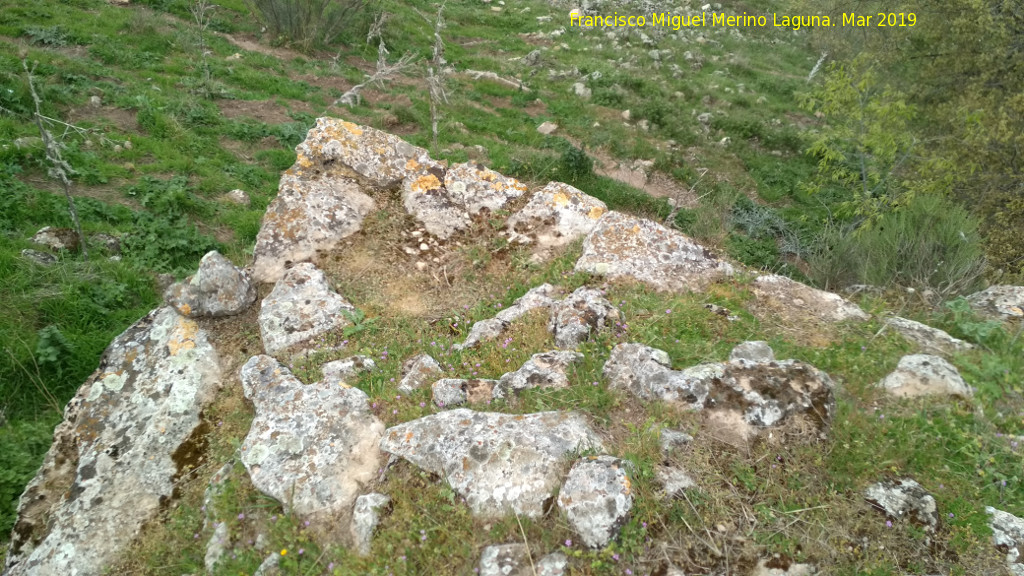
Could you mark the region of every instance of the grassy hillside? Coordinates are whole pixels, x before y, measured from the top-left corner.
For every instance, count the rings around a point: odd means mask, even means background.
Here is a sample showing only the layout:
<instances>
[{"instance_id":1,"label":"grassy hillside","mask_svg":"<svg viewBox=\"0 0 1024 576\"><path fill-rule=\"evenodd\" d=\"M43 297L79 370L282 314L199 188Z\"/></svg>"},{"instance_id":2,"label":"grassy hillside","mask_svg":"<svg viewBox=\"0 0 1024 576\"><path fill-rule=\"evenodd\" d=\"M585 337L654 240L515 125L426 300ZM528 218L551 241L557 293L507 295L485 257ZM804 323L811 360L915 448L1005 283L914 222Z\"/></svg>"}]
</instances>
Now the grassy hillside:
<instances>
[{"instance_id":1,"label":"grassy hillside","mask_svg":"<svg viewBox=\"0 0 1024 576\"><path fill-rule=\"evenodd\" d=\"M553 179L571 183L615 208L665 222L745 264L827 286L839 279L889 283L907 258L878 244L849 248L842 207L856 191L818 177L819 158L805 153L827 128L825 120L798 105L819 83L807 79L819 58L807 34L772 28L603 31L568 29L567 7L540 2L454 2L445 5L445 94L435 146L425 70L433 52L434 3L383 1L355 18L337 43L304 51L263 31L240 0L220 1L203 29L184 0L146 0L119 7L100 0L5 1L0 7L0 438L0 543L13 524L16 499L38 466L63 406L94 368L109 340L158 303L160 274L183 276L213 247L244 265L278 180L316 116L334 115L392 132L452 163L473 159L536 186ZM668 350L678 368L723 357L741 339L768 338L780 356L810 361L843 383L839 414L828 445L725 451L711 439L693 449L699 473L717 479L683 501L657 503L650 470L658 451L649 424L688 426L685 416L620 399L595 382L613 336L592 344L571 393L527 396L510 411L576 407L613 426L617 453L638 461L641 504L617 549L578 553L581 574L655 573L662 555L704 574L734 554L743 564L758 554L836 563L838 573L909 573L938 567L976 574L999 560L988 544L984 504L1022 514L1018 447L1004 435L1021 433L1021 339L937 301L894 289L865 306L900 311L985 346L955 362L978 393L978 403L893 403L868 386L894 366L907 345L871 324L824 337L816 348L795 328L747 314L748 289L740 281L709 297L664 298L634 287L612 287L628 316L629 337ZM273 547L307 553L290 557L297 573L321 573L331 561L348 573L442 574L471 572L480 544L525 538L550 551L570 537L557 518L520 526L512 519L484 528L467 516L446 487L403 468L383 488L399 498L372 559L359 561L336 549L316 550L311 538L269 502L238 477L226 497L229 506L269 527ZM389 294L380 266L360 282L336 275L346 294L376 322L347 345L382 358L381 369L359 384L379 402L379 416L391 425L428 412L423 397L396 399L392 381L405 357L431 343L447 346L462 334L450 324L484 317L544 279L572 288L587 279L570 275L572 255L541 269L521 253L486 244L464 248L455 288L395 309L377 294ZM945 487L935 494L946 516L940 536L919 566L920 535L907 525L889 531L881 517L862 517L858 489L883 477L907 475ZM200 569L206 535L198 535L204 474L197 473L190 493L124 562L131 573L179 574ZM32 71L46 124L63 145L90 258L64 251L52 266L39 266L20 255L41 226L72 226L60 185L49 177L23 60ZM495 376L543 346L543 327L525 325L512 348L446 355L446 361ZM200 472L216 470L246 431L251 412L236 395L223 397L210 459ZM392 62L409 52L416 63L392 81L368 87L353 108L333 103L373 71L382 39ZM252 572L264 554L240 549L225 573ZM756 13L788 10L786 0L752 0L728 9ZM942 203L919 209L951 220L945 234L973 233ZM731 323L703 312L705 300L737 310L741 320ZM236 205L222 197L236 187L250 194L251 206ZM388 13L379 38L366 39L374 13ZM297 370L304 381L314 381L321 358ZM394 233L384 210L376 234ZM492 72L514 83L476 77L470 71ZM546 120L559 125L550 136L535 129ZM874 261L881 269L842 275ZM577 81L587 86L588 99L573 93ZM924 278L941 293L946 279ZM116 251L98 233L120 238Z\"/></svg>"}]
</instances>

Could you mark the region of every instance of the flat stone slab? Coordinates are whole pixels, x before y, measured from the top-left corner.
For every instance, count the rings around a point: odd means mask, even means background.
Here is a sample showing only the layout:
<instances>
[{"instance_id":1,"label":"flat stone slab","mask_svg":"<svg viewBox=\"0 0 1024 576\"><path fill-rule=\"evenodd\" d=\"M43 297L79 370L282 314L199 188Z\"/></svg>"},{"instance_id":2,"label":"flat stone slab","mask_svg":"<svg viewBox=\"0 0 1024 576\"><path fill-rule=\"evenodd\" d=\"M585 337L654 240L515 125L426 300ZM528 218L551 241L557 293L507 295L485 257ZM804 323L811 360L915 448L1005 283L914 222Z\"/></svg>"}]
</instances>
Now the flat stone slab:
<instances>
[{"instance_id":1,"label":"flat stone slab","mask_svg":"<svg viewBox=\"0 0 1024 576\"><path fill-rule=\"evenodd\" d=\"M206 334L194 321L181 316L168 306L156 309L115 338L106 351L96 372L85 382L65 409L64 419L55 431L54 440L40 469L23 494L5 565L4 576L57 575L99 576L129 546L145 523L155 518L173 496L175 476L183 465L195 463L181 460L194 449L202 411L212 400L221 378L218 357Z\"/></svg>"},{"instance_id":2,"label":"flat stone slab","mask_svg":"<svg viewBox=\"0 0 1024 576\"><path fill-rule=\"evenodd\" d=\"M972 344L953 337L944 331L919 322L899 317L892 317L885 320L886 326L900 334L909 341L917 345L925 354L949 355L970 350L974 348Z\"/></svg>"},{"instance_id":3,"label":"flat stone slab","mask_svg":"<svg viewBox=\"0 0 1024 576\"><path fill-rule=\"evenodd\" d=\"M647 284L658 290L671 292L702 291L712 282L735 273L734 267L688 237L651 221L613 211L604 216L584 241L582 254L575 266L575 270L613 278L630 278Z\"/></svg>"},{"instance_id":4,"label":"flat stone slab","mask_svg":"<svg viewBox=\"0 0 1024 576\"><path fill-rule=\"evenodd\" d=\"M1007 320L1024 318L1024 286L1002 285L996 285L971 295L967 297L967 301L975 311L984 316L1000 320Z\"/></svg>"},{"instance_id":5,"label":"flat stone slab","mask_svg":"<svg viewBox=\"0 0 1024 576\"><path fill-rule=\"evenodd\" d=\"M182 315L188 317L220 317L233 315L242 312L254 302L257 296L256 285L251 280L247 272L237 267L217 251L211 251L202 258L197 272L182 282L176 282L165 291L164 300Z\"/></svg>"},{"instance_id":6,"label":"flat stone slab","mask_svg":"<svg viewBox=\"0 0 1024 576\"><path fill-rule=\"evenodd\" d=\"M480 517L499 518L512 512L536 519L543 515L554 491L561 483L564 458L575 451L601 447L601 441L582 415L572 412L546 412L520 415L480 412L462 408L435 414L388 428L380 445L382 450L403 458L421 468L444 477L455 491L465 498L473 514Z\"/></svg>"},{"instance_id":7,"label":"flat stone slab","mask_svg":"<svg viewBox=\"0 0 1024 576\"><path fill-rule=\"evenodd\" d=\"M570 525L586 546L593 548L604 547L617 536L621 528L628 520L633 504L631 482L625 469L626 461L610 456L582 458L572 468L558 496L558 506L566 515Z\"/></svg>"},{"instance_id":8,"label":"flat stone slab","mask_svg":"<svg viewBox=\"0 0 1024 576\"><path fill-rule=\"evenodd\" d=\"M778 275L761 275L753 281L753 291L759 306L789 318L811 317L824 322L834 323L852 320L868 320L870 316L853 303L836 294L811 287L787 277Z\"/></svg>"},{"instance_id":9,"label":"flat stone slab","mask_svg":"<svg viewBox=\"0 0 1024 576\"><path fill-rule=\"evenodd\" d=\"M877 384L889 393L901 397L915 397L929 395L950 395L968 398L973 396L972 390L963 380L955 366L940 357L926 354L905 355L901 358L896 369Z\"/></svg>"},{"instance_id":10,"label":"flat stone slab","mask_svg":"<svg viewBox=\"0 0 1024 576\"><path fill-rule=\"evenodd\" d=\"M307 261L317 262L319 252L336 249L343 239L359 231L366 216L376 208L375 202L357 181L351 178L319 174L309 178L286 172L281 178L277 195L268 207L257 236L253 254L252 274L255 281L268 283L279 281L291 264Z\"/></svg>"},{"instance_id":11,"label":"flat stone slab","mask_svg":"<svg viewBox=\"0 0 1024 576\"><path fill-rule=\"evenodd\" d=\"M922 486L912 479L903 479L898 481L884 481L869 486L865 493L866 499L889 517L896 519L903 519L916 522L924 527L926 531L934 532L938 522L938 517L936 501Z\"/></svg>"},{"instance_id":12,"label":"flat stone slab","mask_svg":"<svg viewBox=\"0 0 1024 576\"><path fill-rule=\"evenodd\" d=\"M258 319L265 352L274 355L310 340L331 330L352 323L343 315L346 311L351 313L356 310L349 302L332 290L324 273L310 263L302 263L291 268L262 302Z\"/></svg>"},{"instance_id":13,"label":"flat stone slab","mask_svg":"<svg viewBox=\"0 0 1024 576\"><path fill-rule=\"evenodd\" d=\"M350 509L364 485L376 478L383 459L378 446L384 430L384 424L373 415L365 392L341 383L320 382L308 385L302 384L286 367L270 356L261 355L250 358L242 368L241 375L244 394L255 405L255 416L248 434L242 444L242 460L255 487L301 516L329 527L339 514Z\"/></svg>"},{"instance_id":14,"label":"flat stone slab","mask_svg":"<svg viewBox=\"0 0 1024 576\"><path fill-rule=\"evenodd\" d=\"M590 233L597 226L599 219L609 210L603 202L567 184L558 182L550 182L544 187L536 191L524 207L507 221L510 241L521 243L530 243L542 250L564 246Z\"/></svg>"}]
</instances>

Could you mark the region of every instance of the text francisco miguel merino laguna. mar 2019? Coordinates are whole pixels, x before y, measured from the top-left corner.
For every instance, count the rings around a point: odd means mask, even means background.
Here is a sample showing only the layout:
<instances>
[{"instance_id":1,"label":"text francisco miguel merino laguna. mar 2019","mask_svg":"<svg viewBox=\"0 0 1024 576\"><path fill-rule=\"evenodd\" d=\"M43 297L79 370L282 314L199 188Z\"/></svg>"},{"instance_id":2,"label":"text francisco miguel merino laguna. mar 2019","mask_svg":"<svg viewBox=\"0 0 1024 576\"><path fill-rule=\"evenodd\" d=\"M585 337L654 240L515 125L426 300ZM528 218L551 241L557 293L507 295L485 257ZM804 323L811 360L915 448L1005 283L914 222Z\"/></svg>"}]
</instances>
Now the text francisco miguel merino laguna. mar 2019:
<instances>
[{"instance_id":1,"label":"text francisco miguel merino laguna. mar 2019","mask_svg":"<svg viewBox=\"0 0 1024 576\"><path fill-rule=\"evenodd\" d=\"M651 14L629 15L616 12L610 15L587 15L575 10L569 15L570 26L585 27L663 27L675 30L685 27L777 27L795 30L812 27L912 27L916 25L916 13L905 13L883 12L873 14L853 13L844 13L838 16L806 15L787 15L774 13L757 15L744 13L731 15L715 12L709 13L705 12L677 15L670 12L656 12Z\"/></svg>"}]
</instances>

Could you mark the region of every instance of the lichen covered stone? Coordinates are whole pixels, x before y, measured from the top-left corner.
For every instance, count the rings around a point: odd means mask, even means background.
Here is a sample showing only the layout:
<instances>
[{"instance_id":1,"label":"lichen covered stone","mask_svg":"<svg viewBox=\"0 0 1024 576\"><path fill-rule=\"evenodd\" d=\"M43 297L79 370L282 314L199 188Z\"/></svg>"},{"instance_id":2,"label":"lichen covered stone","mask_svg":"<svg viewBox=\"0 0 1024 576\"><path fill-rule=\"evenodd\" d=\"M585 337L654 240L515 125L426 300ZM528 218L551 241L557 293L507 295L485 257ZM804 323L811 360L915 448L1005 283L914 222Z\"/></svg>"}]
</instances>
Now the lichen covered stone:
<instances>
[{"instance_id":1,"label":"lichen covered stone","mask_svg":"<svg viewBox=\"0 0 1024 576\"><path fill-rule=\"evenodd\" d=\"M479 517L498 518L512 512L536 519L543 515L554 491L560 485L563 459L577 450L600 449L602 443L582 415L572 412L545 412L519 415L481 412L461 408L428 416L389 428L380 444L382 450L403 458L423 469L442 476L457 493L464 497L473 514Z\"/></svg>"},{"instance_id":2,"label":"lichen covered stone","mask_svg":"<svg viewBox=\"0 0 1024 576\"><path fill-rule=\"evenodd\" d=\"M185 317L218 317L234 315L243 311L254 302L257 296L256 285L250 279L248 273L237 267L217 251L211 251L201 259L198 271L184 281L172 284L164 293L164 300Z\"/></svg>"},{"instance_id":3,"label":"lichen covered stone","mask_svg":"<svg viewBox=\"0 0 1024 576\"><path fill-rule=\"evenodd\" d=\"M609 210L603 202L567 184L556 182L551 182L536 192L522 209L509 218L507 224L511 242L530 243L542 250L564 246L590 233L597 225L599 219Z\"/></svg>"},{"instance_id":4,"label":"lichen covered stone","mask_svg":"<svg viewBox=\"0 0 1024 576\"><path fill-rule=\"evenodd\" d=\"M349 302L331 289L325 274L310 263L301 263L290 269L287 273L275 286L272 292L263 300L258 319L265 352L271 355L279 354L292 347L304 343L333 329L350 324L343 312L355 313L355 309Z\"/></svg>"},{"instance_id":5,"label":"lichen covered stone","mask_svg":"<svg viewBox=\"0 0 1024 576\"><path fill-rule=\"evenodd\" d=\"M40 469L23 493L4 572L8 576L63 574L84 576L99 575L127 548L144 524L154 518L173 496L175 476L190 464L199 441L201 412L212 400L221 378L218 357L206 333L194 321L181 316L169 307L160 307L127 329L109 345L97 369L66 407L63 421L56 429L53 443Z\"/></svg>"},{"instance_id":6,"label":"lichen covered stone","mask_svg":"<svg viewBox=\"0 0 1024 576\"><path fill-rule=\"evenodd\" d=\"M626 461L610 456L584 457L572 467L558 497L558 506L565 513L570 525L586 546L593 548L604 547L617 536L621 528L628 520L633 504L633 493L630 479L625 469Z\"/></svg>"}]
</instances>

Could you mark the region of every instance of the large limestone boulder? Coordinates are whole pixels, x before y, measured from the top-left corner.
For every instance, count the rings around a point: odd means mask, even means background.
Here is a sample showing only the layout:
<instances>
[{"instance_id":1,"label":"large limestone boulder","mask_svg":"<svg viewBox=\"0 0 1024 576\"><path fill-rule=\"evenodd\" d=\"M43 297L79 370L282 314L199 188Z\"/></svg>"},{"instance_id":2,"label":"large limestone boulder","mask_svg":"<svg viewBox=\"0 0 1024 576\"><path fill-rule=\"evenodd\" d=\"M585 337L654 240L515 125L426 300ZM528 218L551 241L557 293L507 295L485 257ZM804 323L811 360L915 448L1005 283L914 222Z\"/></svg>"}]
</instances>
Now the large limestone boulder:
<instances>
[{"instance_id":1,"label":"large limestone boulder","mask_svg":"<svg viewBox=\"0 0 1024 576\"><path fill-rule=\"evenodd\" d=\"M397 136L366 126L362 126L336 118L323 117L318 119L304 141L296 148L297 156L296 164L290 171L300 176L310 176L320 173L330 171L363 181L374 187L393 187L430 160L427 150L409 144Z\"/></svg>"},{"instance_id":2,"label":"large limestone boulder","mask_svg":"<svg viewBox=\"0 0 1024 576\"><path fill-rule=\"evenodd\" d=\"M602 202L567 184L556 182L551 182L533 194L528 203L509 219L507 223L511 242L534 243L538 249L544 250L564 246L590 233L598 223L599 219L607 212L607 206Z\"/></svg>"},{"instance_id":3,"label":"large limestone boulder","mask_svg":"<svg viewBox=\"0 0 1024 576\"><path fill-rule=\"evenodd\" d=\"M258 282L276 282L283 276L290 265L300 262L317 260L319 252L336 248L343 239L359 231L365 216L375 209L375 202L355 179L321 174L309 179L287 172L281 178L277 196L267 208L254 248L253 277Z\"/></svg>"},{"instance_id":4,"label":"large limestone boulder","mask_svg":"<svg viewBox=\"0 0 1024 576\"><path fill-rule=\"evenodd\" d=\"M732 266L689 238L651 221L616 212L608 212L584 241L582 254L575 266L575 270L615 278L632 278L663 291L701 291L712 282L736 272Z\"/></svg>"},{"instance_id":5,"label":"large limestone boulder","mask_svg":"<svg viewBox=\"0 0 1024 576\"><path fill-rule=\"evenodd\" d=\"M363 486L375 478L383 459L378 446L384 430L384 424L374 416L365 393L342 383L320 382L304 386L286 367L270 356L261 355L250 358L242 368L241 375L244 395L254 403L255 416L248 434L242 444L242 460L256 488L279 501L295 513L326 527L341 513L351 508Z\"/></svg>"},{"instance_id":6,"label":"large limestone boulder","mask_svg":"<svg viewBox=\"0 0 1024 576\"><path fill-rule=\"evenodd\" d=\"M407 422L388 429L380 445L382 450L400 457L425 470L443 476L455 491L465 498L473 514L480 517L497 518L511 512L533 518L542 517L553 492L561 482L564 458L578 450L601 449L601 441L581 415L573 412L546 412L520 415L478 412L467 409L456 409Z\"/></svg>"},{"instance_id":7,"label":"large limestone boulder","mask_svg":"<svg viewBox=\"0 0 1024 576\"><path fill-rule=\"evenodd\" d=\"M941 357L924 354L906 355L901 358L896 369L877 384L891 394L901 397L913 397L929 395L951 395L970 398L973 394L970 388L964 381L955 367Z\"/></svg>"},{"instance_id":8,"label":"large limestone boulder","mask_svg":"<svg viewBox=\"0 0 1024 576\"><path fill-rule=\"evenodd\" d=\"M476 215L486 210L492 213L505 208L509 203L526 193L528 189L526 185L513 178L508 177L475 163L462 163L453 165L445 172L444 185L451 197L462 204L470 215Z\"/></svg>"},{"instance_id":9,"label":"large limestone boulder","mask_svg":"<svg viewBox=\"0 0 1024 576\"><path fill-rule=\"evenodd\" d=\"M240 313L255 301L257 294L256 287L245 271L235 266L226 258L217 251L211 251L202 258L197 273L182 282L176 282L165 291L164 299L181 314L188 317L211 317L228 316Z\"/></svg>"},{"instance_id":10,"label":"large limestone boulder","mask_svg":"<svg viewBox=\"0 0 1024 576\"><path fill-rule=\"evenodd\" d=\"M754 280L753 291L759 308L789 319L802 319L809 318L831 323L853 320L867 320L870 316L853 303L836 294L811 287L787 277L778 275L761 275Z\"/></svg>"},{"instance_id":11,"label":"large limestone boulder","mask_svg":"<svg viewBox=\"0 0 1024 576\"><path fill-rule=\"evenodd\" d=\"M346 300L331 289L325 274L310 263L302 263L291 268L262 302L258 319L265 352L271 355L276 355L292 347L306 342L335 328L350 324L343 312L354 312L355 308Z\"/></svg>"},{"instance_id":12,"label":"large limestone boulder","mask_svg":"<svg viewBox=\"0 0 1024 576\"><path fill-rule=\"evenodd\" d=\"M187 465L195 465L182 457L192 452L200 422L200 413L212 400L221 378L217 355L206 334L194 321L183 317L167 306L150 313L115 339L107 349L98 368L69 403L40 470L23 493L4 572L5 576L100 575L121 554L146 522L152 520L173 496L175 476Z\"/></svg>"},{"instance_id":13,"label":"large limestone boulder","mask_svg":"<svg viewBox=\"0 0 1024 576\"><path fill-rule=\"evenodd\" d=\"M554 337L555 343L559 348L568 349L581 345L589 339L592 333L602 330L621 318L619 310L606 299L600 290L583 286L577 289L563 300L552 305L548 328Z\"/></svg>"},{"instance_id":14,"label":"large limestone boulder","mask_svg":"<svg viewBox=\"0 0 1024 576\"><path fill-rule=\"evenodd\" d=\"M944 331L922 323L900 317L892 317L885 320L886 326L897 332L909 341L915 344L926 354L949 355L974 349L974 346L962 340L953 337Z\"/></svg>"},{"instance_id":15,"label":"large limestone boulder","mask_svg":"<svg viewBox=\"0 0 1024 576\"><path fill-rule=\"evenodd\" d=\"M1002 285L996 285L971 295L967 297L967 301L975 311L982 315L999 320L1024 319L1024 286Z\"/></svg>"},{"instance_id":16,"label":"large limestone boulder","mask_svg":"<svg viewBox=\"0 0 1024 576\"><path fill-rule=\"evenodd\" d=\"M628 520L633 504L631 482L625 470L626 462L610 455L580 459L571 469L558 497L558 506L566 515L571 526L586 546L593 548L603 547L618 535L621 528Z\"/></svg>"}]
</instances>

